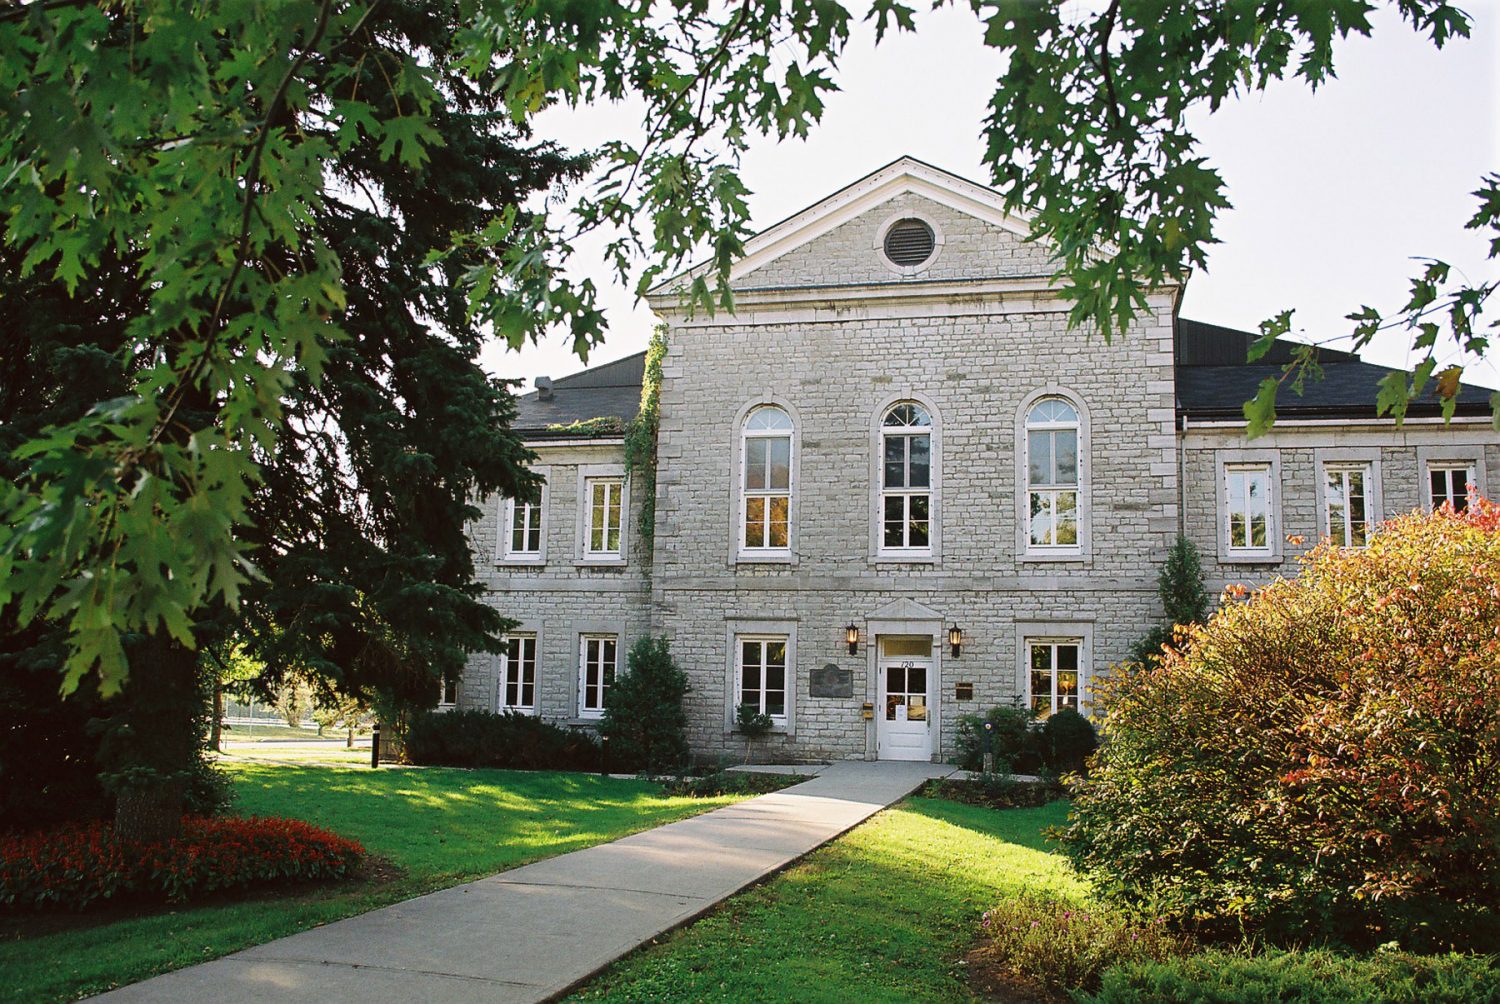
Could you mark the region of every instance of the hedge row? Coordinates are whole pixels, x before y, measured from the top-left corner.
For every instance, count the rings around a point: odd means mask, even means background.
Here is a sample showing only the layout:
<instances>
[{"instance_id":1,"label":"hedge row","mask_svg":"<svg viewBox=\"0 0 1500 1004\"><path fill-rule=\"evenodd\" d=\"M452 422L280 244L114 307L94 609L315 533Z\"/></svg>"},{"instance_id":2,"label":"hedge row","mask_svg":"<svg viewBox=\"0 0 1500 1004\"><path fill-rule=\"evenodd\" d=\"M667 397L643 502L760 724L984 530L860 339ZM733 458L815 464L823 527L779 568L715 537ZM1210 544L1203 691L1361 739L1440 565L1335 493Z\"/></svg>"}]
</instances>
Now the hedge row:
<instances>
[{"instance_id":1,"label":"hedge row","mask_svg":"<svg viewBox=\"0 0 1500 1004\"><path fill-rule=\"evenodd\" d=\"M532 716L512 712L496 713L479 710L418 713L409 724L406 740L406 756L413 764L548 770L598 770L601 764L599 743L588 733L551 724Z\"/></svg>"}]
</instances>

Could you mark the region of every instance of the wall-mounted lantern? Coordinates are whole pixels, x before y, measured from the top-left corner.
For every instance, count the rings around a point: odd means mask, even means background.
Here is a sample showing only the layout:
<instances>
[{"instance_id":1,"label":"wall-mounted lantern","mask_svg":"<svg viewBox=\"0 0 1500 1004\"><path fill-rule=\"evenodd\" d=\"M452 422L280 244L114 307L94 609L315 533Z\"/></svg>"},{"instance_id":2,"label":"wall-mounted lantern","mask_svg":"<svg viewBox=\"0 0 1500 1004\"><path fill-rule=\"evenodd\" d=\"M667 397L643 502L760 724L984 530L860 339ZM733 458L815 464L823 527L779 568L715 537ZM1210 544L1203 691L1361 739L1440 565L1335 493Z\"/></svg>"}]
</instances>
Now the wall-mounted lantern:
<instances>
[{"instance_id":1,"label":"wall-mounted lantern","mask_svg":"<svg viewBox=\"0 0 1500 1004\"><path fill-rule=\"evenodd\" d=\"M846 628L846 639L848 646L849 655L857 655L858 651L859 631L858 626L852 621Z\"/></svg>"},{"instance_id":2,"label":"wall-mounted lantern","mask_svg":"<svg viewBox=\"0 0 1500 1004\"><path fill-rule=\"evenodd\" d=\"M948 631L948 639L951 649L951 653L952 657L957 658L960 656L963 639L963 631L956 625L952 625Z\"/></svg>"}]
</instances>

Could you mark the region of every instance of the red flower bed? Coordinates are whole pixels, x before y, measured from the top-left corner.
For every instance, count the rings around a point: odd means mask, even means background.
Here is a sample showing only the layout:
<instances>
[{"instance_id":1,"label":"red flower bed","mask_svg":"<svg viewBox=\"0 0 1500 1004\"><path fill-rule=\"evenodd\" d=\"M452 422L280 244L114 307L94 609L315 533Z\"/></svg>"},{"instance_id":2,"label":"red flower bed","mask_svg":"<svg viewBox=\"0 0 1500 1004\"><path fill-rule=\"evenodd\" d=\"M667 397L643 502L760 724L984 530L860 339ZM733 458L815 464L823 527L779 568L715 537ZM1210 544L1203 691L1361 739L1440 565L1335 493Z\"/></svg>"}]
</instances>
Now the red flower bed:
<instances>
[{"instance_id":1,"label":"red flower bed","mask_svg":"<svg viewBox=\"0 0 1500 1004\"><path fill-rule=\"evenodd\" d=\"M188 818L181 837L165 843L140 844L117 840L108 823L74 824L35 833L0 837L0 906L85 908L100 901L128 899L164 899L174 903L216 892L282 882L338 879L354 873L366 853L359 844L298 820L275 818Z\"/></svg>"}]
</instances>

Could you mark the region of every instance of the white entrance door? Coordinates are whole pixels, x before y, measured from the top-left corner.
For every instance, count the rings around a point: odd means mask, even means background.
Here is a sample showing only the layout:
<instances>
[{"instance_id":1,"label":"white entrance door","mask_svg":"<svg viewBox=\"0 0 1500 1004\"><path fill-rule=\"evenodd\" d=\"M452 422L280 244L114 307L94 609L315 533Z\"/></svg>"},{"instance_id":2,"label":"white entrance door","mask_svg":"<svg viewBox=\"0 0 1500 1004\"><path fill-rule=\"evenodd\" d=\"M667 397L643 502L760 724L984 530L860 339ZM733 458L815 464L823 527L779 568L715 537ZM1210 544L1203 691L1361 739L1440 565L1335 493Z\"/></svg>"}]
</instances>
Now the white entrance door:
<instances>
[{"instance_id":1,"label":"white entrance door","mask_svg":"<svg viewBox=\"0 0 1500 1004\"><path fill-rule=\"evenodd\" d=\"M932 664L930 659L900 658L883 660L880 666L881 688L881 702L877 710L878 758L892 760L929 761L932 754L932 738L929 708L929 692Z\"/></svg>"}]
</instances>

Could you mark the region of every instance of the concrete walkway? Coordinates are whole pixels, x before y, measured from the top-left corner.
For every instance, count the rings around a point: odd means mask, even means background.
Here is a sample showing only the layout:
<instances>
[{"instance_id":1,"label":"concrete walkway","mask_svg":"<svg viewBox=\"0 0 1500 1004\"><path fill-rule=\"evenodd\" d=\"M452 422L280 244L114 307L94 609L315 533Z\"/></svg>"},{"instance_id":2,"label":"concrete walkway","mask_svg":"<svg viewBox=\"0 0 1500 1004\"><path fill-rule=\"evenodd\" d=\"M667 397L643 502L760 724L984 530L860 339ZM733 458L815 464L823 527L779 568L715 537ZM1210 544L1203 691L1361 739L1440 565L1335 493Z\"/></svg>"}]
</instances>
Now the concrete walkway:
<instances>
[{"instance_id":1,"label":"concrete walkway","mask_svg":"<svg viewBox=\"0 0 1500 1004\"><path fill-rule=\"evenodd\" d=\"M916 789L926 779L953 774L953 767L927 763L849 762L828 765L810 780L773 793L601 845L549 859L301 933L104 994L111 1001L317 1002L321 1004L399 1000L446 1002L538 1002L558 997L649 940L689 921L741 889L777 871Z\"/></svg>"}]
</instances>

